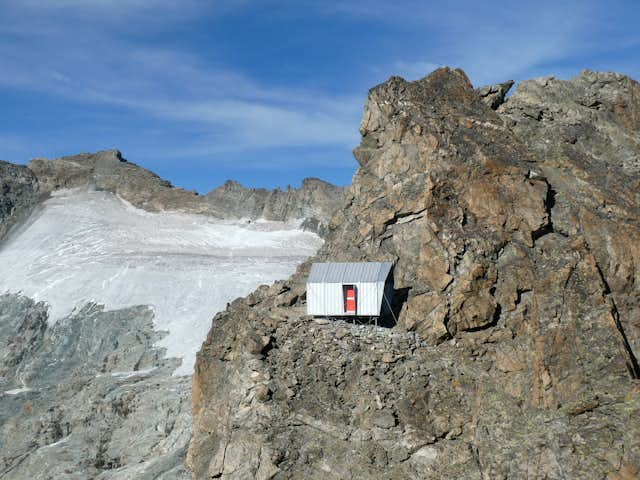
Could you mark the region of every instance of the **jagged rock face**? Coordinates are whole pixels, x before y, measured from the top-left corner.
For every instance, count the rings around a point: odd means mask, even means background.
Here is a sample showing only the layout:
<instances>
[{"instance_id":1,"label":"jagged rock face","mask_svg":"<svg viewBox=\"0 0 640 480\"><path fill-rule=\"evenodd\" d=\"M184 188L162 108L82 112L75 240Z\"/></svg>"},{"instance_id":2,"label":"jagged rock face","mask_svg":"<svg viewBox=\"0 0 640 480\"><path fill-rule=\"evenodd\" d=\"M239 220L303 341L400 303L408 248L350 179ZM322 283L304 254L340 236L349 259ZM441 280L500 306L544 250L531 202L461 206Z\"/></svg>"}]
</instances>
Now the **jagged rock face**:
<instances>
[{"instance_id":1,"label":"jagged rock face","mask_svg":"<svg viewBox=\"0 0 640 480\"><path fill-rule=\"evenodd\" d=\"M534 238L548 227L549 217L545 203L548 187L544 180L529 177L529 169L533 160L526 148L502 123L499 117L484 105L462 72L441 70L420 82L410 83L396 77L370 92L361 127L362 143L354 152L362 167L355 176L348 208L337 213L332 222L335 231L330 234L324 256L337 259L358 257L364 259L380 256L395 261L395 289L409 289L409 300L400 320L405 327L442 332L445 324L450 333L483 327L495 322L500 306L506 307L506 296L514 297L515 293L498 287L498 254L509 244L524 251L533 246ZM421 317L431 312L429 321Z\"/></svg>"},{"instance_id":2,"label":"jagged rock face","mask_svg":"<svg viewBox=\"0 0 640 480\"><path fill-rule=\"evenodd\" d=\"M506 95L514 84L514 80L509 80L509 81L494 85L485 86L477 89L477 91L484 103L494 110L504 103Z\"/></svg>"},{"instance_id":3,"label":"jagged rock face","mask_svg":"<svg viewBox=\"0 0 640 480\"><path fill-rule=\"evenodd\" d=\"M190 376L174 376L179 359L165 359L165 351L154 346L164 335L154 331L149 308L140 307L105 312L99 307L89 306L49 326L47 308L26 298L0 293L0 477L9 479L88 478L131 479L178 479L189 477L183 465L190 433ZM288 221L304 219L307 229L322 232L344 190L319 180L307 179L298 190L274 191L245 189L236 184L234 191L223 191L204 197L173 187L152 173L128 162L116 150L63 158L53 161L35 160L27 167L0 162L0 240L13 227L26 220L35 207L53 191L62 188L91 187L116 193L135 205L151 211L174 210L199 213L225 218L246 217ZM248 208L243 202L249 198L256 200Z\"/></svg>"},{"instance_id":4,"label":"jagged rock face","mask_svg":"<svg viewBox=\"0 0 640 480\"><path fill-rule=\"evenodd\" d=\"M30 170L25 167L11 164L0 160L0 240L4 237L11 228L29 215L29 214L42 199L43 195L40 192L38 181Z\"/></svg>"},{"instance_id":5,"label":"jagged rock face","mask_svg":"<svg viewBox=\"0 0 640 480\"><path fill-rule=\"evenodd\" d=\"M345 189L314 178L303 179L300 189L287 188L283 191L279 189L273 190L244 188L237 182L229 181L206 195L206 200L208 204L216 206L221 211L240 217L285 221L299 219L304 219L303 226L322 235L326 234L326 226L333 213L342 203Z\"/></svg>"},{"instance_id":6,"label":"jagged rock face","mask_svg":"<svg viewBox=\"0 0 640 480\"><path fill-rule=\"evenodd\" d=\"M539 158L538 168L553 187L550 200L553 212L553 230L569 238L579 238L593 255L615 309L614 313L620 322L636 355L640 352L640 83L619 74L585 71L570 81L542 78L521 83L512 96L499 110L507 123Z\"/></svg>"},{"instance_id":7,"label":"jagged rock face","mask_svg":"<svg viewBox=\"0 0 640 480\"><path fill-rule=\"evenodd\" d=\"M463 72L444 68L414 83L394 77L370 91L361 126L362 144L354 151L360 166L343 207L336 212L319 259L336 261L393 260L396 295L405 300L394 331L316 320L304 316L304 284L309 265L303 265L290 280L236 302L216 318L198 357L193 389L194 428L187 462L196 478L464 478L475 479L541 478L632 479L640 472L640 391L636 338L638 218L637 170L639 128L634 116L640 109L636 83L618 75L609 81L573 80L546 96L519 89L501 105L495 105L473 89ZM603 105L599 116L559 107L551 126L539 115L520 114L534 105L570 102L562 88L590 97L590 105ZM538 146L559 141L563 123L585 132L591 124L610 144L598 148L591 136L567 149ZM559 110L583 113L581 126L573 113L560 115Z\"/></svg>"},{"instance_id":8,"label":"jagged rock face","mask_svg":"<svg viewBox=\"0 0 640 480\"><path fill-rule=\"evenodd\" d=\"M154 332L149 308L141 307L105 312L100 307L89 305L67 318L48 327L46 305L15 295L1 295L0 300L0 445L0 476L4 479L92 478L111 479L176 479L189 477L183 466L190 430L188 377L176 377L171 374L179 362L175 359L164 359L164 352L152 346L162 335Z\"/></svg>"},{"instance_id":9,"label":"jagged rock face","mask_svg":"<svg viewBox=\"0 0 640 480\"><path fill-rule=\"evenodd\" d=\"M244 188L239 183L231 181L203 196L173 186L153 173L125 160L117 149L90 154L82 154L53 160L37 159L30 161L29 167L48 191L59 189L89 186L115 193L140 208L150 211L178 211L211 215L220 218L237 218L264 219L278 221L303 220L305 228L323 234L329 219L335 210L342 202L344 188L334 186L319 179L305 179L299 189L273 190Z\"/></svg>"}]
</instances>

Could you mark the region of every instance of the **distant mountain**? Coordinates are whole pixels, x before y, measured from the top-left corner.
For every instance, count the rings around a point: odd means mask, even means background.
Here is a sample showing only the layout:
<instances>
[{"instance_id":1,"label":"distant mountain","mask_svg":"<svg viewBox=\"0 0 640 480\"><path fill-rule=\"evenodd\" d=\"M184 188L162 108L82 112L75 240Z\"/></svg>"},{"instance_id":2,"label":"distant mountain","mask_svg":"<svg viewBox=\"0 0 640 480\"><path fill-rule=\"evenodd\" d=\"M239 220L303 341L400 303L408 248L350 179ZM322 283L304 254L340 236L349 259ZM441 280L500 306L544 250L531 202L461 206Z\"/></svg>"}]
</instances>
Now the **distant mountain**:
<instances>
[{"instance_id":1,"label":"distant mountain","mask_svg":"<svg viewBox=\"0 0 640 480\"><path fill-rule=\"evenodd\" d=\"M346 189L314 178L304 179L299 189L290 188L273 190L245 188L235 181L229 181L205 195L175 187L155 174L124 159L118 150L109 150L90 154L82 154L64 157L55 160L33 159L28 165L44 191L54 191L61 188L90 187L115 193L135 206L150 211L174 211L205 214L224 219L236 218L261 219L279 221L301 220L305 228L320 233L324 232L330 216L341 203Z\"/></svg>"}]
</instances>

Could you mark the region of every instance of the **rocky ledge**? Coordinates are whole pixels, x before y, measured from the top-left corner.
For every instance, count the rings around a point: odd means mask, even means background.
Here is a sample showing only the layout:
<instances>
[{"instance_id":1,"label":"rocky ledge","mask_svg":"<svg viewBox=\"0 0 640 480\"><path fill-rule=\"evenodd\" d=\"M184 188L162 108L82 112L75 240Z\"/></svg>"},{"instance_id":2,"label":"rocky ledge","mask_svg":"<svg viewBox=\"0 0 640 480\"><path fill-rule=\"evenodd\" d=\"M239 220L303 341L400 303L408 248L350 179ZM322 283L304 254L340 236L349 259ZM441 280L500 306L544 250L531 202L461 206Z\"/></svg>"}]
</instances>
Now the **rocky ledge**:
<instances>
[{"instance_id":1,"label":"rocky ledge","mask_svg":"<svg viewBox=\"0 0 640 480\"><path fill-rule=\"evenodd\" d=\"M193 383L193 430L187 462L195 478L421 479L426 478L498 479L636 479L640 473L640 222L640 84L618 74L586 72L569 81L546 78L524 82L507 98L508 83L475 91L463 71L442 68L416 83L393 77L370 91L361 124L362 144L354 151L360 166L343 205L330 221L327 241L316 259L333 261L392 260L396 300L403 302L396 327L387 329L314 319L305 316L305 284L308 262L291 278L236 301L217 316L198 356Z\"/></svg>"}]
</instances>

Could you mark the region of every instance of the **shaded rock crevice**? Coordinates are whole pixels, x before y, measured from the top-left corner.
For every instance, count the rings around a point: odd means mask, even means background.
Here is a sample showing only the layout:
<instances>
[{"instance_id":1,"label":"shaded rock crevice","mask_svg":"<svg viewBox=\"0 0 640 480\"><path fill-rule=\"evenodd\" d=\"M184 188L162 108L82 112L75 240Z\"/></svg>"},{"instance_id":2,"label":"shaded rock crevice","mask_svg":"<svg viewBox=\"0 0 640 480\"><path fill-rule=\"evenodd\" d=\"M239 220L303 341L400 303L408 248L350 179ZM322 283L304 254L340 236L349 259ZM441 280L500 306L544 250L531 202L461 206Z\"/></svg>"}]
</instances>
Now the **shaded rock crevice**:
<instances>
[{"instance_id":1,"label":"shaded rock crevice","mask_svg":"<svg viewBox=\"0 0 640 480\"><path fill-rule=\"evenodd\" d=\"M546 195L544 201L544 207L546 211L547 221L542 227L532 233L532 239L534 243L543 236L552 233L556 233L553 222L553 209L555 205L555 200L556 192L546 179L543 180L546 185ZM556 232L562 235L562 232Z\"/></svg>"},{"instance_id":2,"label":"shaded rock crevice","mask_svg":"<svg viewBox=\"0 0 640 480\"><path fill-rule=\"evenodd\" d=\"M47 193L43 191L35 175L26 167L5 162L0 160L0 242L4 239L11 230L19 225L29 216L46 197Z\"/></svg>"},{"instance_id":3,"label":"shaded rock crevice","mask_svg":"<svg viewBox=\"0 0 640 480\"><path fill-rule=\"evenodd\" d=\"M635 379L640 379L640 365L624 330L623 324L620 320L620 315L612 292L600 266L596 262L596 267L600 277L600 279L604 287L604 292L611 306L611 310L612 316L621 339L622 347L627 357L627 366L631 377Z\"/></svg>"}]
</instances>

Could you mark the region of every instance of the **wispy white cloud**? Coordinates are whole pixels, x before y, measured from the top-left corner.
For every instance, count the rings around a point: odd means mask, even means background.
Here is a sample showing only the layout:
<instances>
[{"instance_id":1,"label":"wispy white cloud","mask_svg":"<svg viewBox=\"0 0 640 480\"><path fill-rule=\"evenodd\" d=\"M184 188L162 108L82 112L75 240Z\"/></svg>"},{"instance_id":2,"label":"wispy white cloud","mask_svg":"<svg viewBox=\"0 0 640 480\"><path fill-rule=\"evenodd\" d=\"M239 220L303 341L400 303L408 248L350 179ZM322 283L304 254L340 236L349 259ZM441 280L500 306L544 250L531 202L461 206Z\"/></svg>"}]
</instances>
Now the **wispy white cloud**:
<instances>
[{"instance_id":1,"label":"wispy white cloud","mask_svg":"<svg viewBox=\"0 0 640 480\"><path fill-rule=\"evenodd\" d=\"M239 72L205 62L196 53L146 44L105 27L79 25L74 30L68 22L65 29L41 29L26 22L18 35L10 30L11 25L0 21L0 34L11 40L0 43L0 65L4 74L0 77L0 87L25 89L60 97L71 101L115 105L166 120L191 123L206 138L215 140L208 148L211 152L308 145L339 145L349 148L357 142L356 126L360 115L362 100L284 86L264 85ZM100 0L89 8L86 3L79 0L62 0L55 2L56 13L77 7L92 15L117 9L119 15L137 15L150 5L146 2L138 1L128 2L124 13L116 7L121 3L113 0ZM38 2L27 0L26 4L14 2L12 15L16 18L31 13ZM152 5L170 10L175 3L167 0L153 0Z\"/></svg>"},{"instance_id":2,"label":"wispy white cloud","mask_svg":"<svg viewBox=\"0 0 640 480\"><path fill-rule=\"evenodd\" d=\"M571 5L562 2L522 3L504 4L498 9L486 9L485 4L468 1L459 1L448 4L448 8L436 11L427 7L414 15L411 21L422 23L425 40L420 49L407 49L401 58L385 67L387 71L397 71L411 78L421 77L443 64L463 68L476 85L539 74L545 65L557 64L590 48L590 38L595 28L593 6L589 1Z\"/></svg>"},{"instance_id":3,"label":"wispy white cloud","mask_svg":"<svg viewBox=\"0 0 640 480\"><path fill-rule=\"evenodd\" d=\"M550 0L527 2L508 0L488 7L487 3L473 0L453 0L446 3L420 0L404 0L400 3L383 0L347 0L332 3L301 0L321 14L342 18L347 17L356 22L376 24L387 29L388 38L396 36L402 40L394 55L383 55L371 69L378 77L396 74L412 79L420 78L441 65L463 68L476 85L549 74L566 76L577 73L579 59L592 60L592 55L607 49L616 53L624 43L638 41L640 34L630 17L640 20L640 8L632 8L633 2L616 2L604 3L597 0L580 0L561 2ZM615 63L623 71L632 72L637 70L635 59L628 57L623 61Z\"/></svg>"},{"instance_id":4,"label":"wispy white cloud","mask_svg":"<svg viewBox=\"0 0 640 480\"><path fill-rule=\"evenodd\" d=\"M357 130L366 88L396 73L410 79L418 79L444 64L464 69L476 85L546 74L568 75L578 70L575 60L592 52L638 44L638 29L619 34L604 7L594 0L570 2L541 1L534 3L508 1L489 9L483 1L455 0L446 3L417 0L346 0L339 2L319 2L312 0L238 0L221 2L206 0L3 0L0 21L0 89L20 89L87 105L87 110L99 112L101 106L115 106L153 122L158 119L169 129L196 131L181 151L194 156L248 150L291 148L343 148L345 153L357 143ZM209 19L227 15L240 27L252 22L310 20L329 27L342 26L347 55L336 55L342 63L333 71L325 63L315 87L301 86L302 80L280 76L276 68L262 68L269 73L258 80L247 61L229 61L235 45L219 45L222 56L207 38ZM312 69L318 51L310 52L309 58L272 59ZM630 74L638 71L635 62L622 58L608 64ZM602 41L604 29L611 29L606 38L618 38L613 47ZM176 147L178 134L170 144L157 148L164 152ZM349 92L340 92L342 79L349 76ZM276 35L274 41L288 41L286 34ZM184 32L196 32L184 42ZM321 33L313 39L322 44ZM205 36L202 47L195 42ZM304 57L302 48L295 53Z\"/></svg>"}]
</instances>

